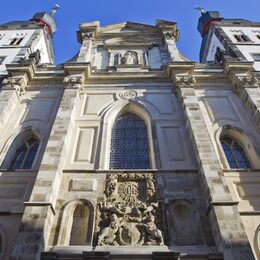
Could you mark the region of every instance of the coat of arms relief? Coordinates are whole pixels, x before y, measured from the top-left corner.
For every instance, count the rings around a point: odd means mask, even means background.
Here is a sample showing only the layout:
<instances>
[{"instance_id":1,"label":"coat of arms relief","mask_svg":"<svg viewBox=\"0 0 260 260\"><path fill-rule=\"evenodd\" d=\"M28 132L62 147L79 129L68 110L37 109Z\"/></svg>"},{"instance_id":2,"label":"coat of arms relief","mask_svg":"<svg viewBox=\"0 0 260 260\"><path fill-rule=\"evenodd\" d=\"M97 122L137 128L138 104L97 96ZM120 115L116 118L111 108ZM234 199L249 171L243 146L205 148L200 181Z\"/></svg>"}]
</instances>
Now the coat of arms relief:
<instances>
[{"instance_id":1,"label":"coat of arms relief","mask_svg":"<svg viewBox=\"0 0 260 260\"><path fill-rule=\"evenodd\" d=\"M103 201L99 201L99 205L97 217L97 245L101 246L106 245L114 246L117 245L134 246L155 245L164 246L164 240L162 230L162 213L160 205L156 199L155 192L154 178L152 173L113 173L107 175L105 194L105 198Z\"/></svg>"}]
</instances>

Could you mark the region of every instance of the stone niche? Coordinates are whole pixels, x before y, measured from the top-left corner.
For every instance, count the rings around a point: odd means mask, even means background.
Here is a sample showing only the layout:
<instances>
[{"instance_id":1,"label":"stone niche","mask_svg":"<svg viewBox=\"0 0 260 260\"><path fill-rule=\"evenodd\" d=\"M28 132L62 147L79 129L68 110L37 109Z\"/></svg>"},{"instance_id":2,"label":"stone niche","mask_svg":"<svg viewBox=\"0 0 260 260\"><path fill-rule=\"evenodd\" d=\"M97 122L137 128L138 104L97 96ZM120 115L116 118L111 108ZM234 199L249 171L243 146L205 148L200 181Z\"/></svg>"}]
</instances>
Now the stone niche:
<instances>
[{"instance_id":1,"label":"stone niche","mask_svg":"<svg viewBox=\"0 0 260 260\"><path fill-rule=\"evenodd\" d=\"M107 175L106 186L104 193L104 198L98 202L99 205L97 210L96 243L99 246L164 246L164 239L162 213L162 206L156 199L154 177L152 173L113 173Z\"/></svg>"}]
</instances>

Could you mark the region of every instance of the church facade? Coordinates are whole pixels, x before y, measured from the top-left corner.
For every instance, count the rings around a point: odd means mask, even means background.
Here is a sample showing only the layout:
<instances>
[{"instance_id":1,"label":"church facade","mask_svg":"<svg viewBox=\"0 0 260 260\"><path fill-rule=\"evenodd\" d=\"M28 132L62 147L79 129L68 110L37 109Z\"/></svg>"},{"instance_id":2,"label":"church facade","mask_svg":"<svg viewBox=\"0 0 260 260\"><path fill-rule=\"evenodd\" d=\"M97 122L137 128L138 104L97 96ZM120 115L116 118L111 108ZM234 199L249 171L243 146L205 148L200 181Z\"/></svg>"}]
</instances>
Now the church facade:
<instances>
[{"instance_id":1,"label":"church facade","mask_svg":"<svg viewBox=\"0 0 260 260\"><path fill-rule=\"evenodd\" d=\"M198 29L202 36L201 63L190 61L181 54L176 47L179 31L175 22L158 20L154 26L131 22L102 26L97 21L81 24L76 36L81 45L78 55L61 65L55 65L51 38L57 29L53 14L37 13L30 21L12 22L0 26L0 76L1 80L0 105L1 148L0 203L0 259L22 260L81 259L159 259L258 259L260 255L260 96L260 72L258 63L260 55L260 24L242 20L224 20L215 12L206 12L200 17Z\"/></svg>"}]
</instances>

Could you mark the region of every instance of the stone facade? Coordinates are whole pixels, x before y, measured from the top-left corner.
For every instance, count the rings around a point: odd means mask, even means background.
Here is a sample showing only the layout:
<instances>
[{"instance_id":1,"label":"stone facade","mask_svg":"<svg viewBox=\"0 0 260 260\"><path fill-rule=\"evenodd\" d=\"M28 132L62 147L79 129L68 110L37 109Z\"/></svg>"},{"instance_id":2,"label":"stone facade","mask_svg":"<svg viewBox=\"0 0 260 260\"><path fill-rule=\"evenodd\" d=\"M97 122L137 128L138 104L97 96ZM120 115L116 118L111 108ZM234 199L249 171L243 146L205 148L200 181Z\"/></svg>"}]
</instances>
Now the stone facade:
<instances>
[{"instance_id":1,"label":"stone facade","mask_svg":"<svg viewBox=\"0 0 260 260\"><path fill-rule=\"evenodd\" d=\"M128 22L101 27L98 22L81 24L77 34L81 47L78 55L68 62L58 66L37 64L35 55L21 63L6 64L8 75L3 81L0 96L1 129L0 144L1 149L0 202L0 259L26 260L31 259L161 259L256 259L260 257L259 187L260 183L259 85L260 75L253 70L253 64L247 61L231 60L225 56L222 63L194 63L185 58L177 49L176 44L179 34L176 23L158 20L155 26ZM111 168L111 149L115 149L111 141L111 135L119 117L126 113L133 114L144 122L147 140L149 168ZM221 139L224 135L237 140L247 155L251 168L230 167L222 147ZM12 166L22 143L31 138L37 141L38 147L29 168Z\"/></svg>"}]
</instances>

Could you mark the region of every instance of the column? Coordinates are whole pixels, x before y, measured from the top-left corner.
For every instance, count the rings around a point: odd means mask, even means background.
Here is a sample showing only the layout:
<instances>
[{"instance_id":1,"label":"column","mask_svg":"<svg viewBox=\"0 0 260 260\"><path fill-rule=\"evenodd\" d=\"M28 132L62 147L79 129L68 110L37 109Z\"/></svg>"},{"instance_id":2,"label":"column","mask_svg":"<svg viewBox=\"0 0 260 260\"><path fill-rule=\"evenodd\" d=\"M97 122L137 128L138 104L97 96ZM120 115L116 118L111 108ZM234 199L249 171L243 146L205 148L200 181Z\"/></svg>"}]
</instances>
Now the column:
<instances>
[{"instance_id":1,"label":"column","mask_svg":"<svg viewBox=\"0 0 260 260\"><path fill-rule=\"evenodd\" d=\"M70 130L75 116L75 107L80 94L79 91L83 83L82 76L76 75L78 76L69 76L64 79L65 88L61 102L54 122L43 158L29 202L25 202L25 209L20 228L20 232L13 250L11 259L23 259L30 260L40 259L40 255L47 245L52 226L53 218L55 214L55 206L61 180L62 176L62 172L68 152L67 149L67 145L72 134Z\"/></svg>"},{"instance_id":2,"label":"column","mask_svg":"<svg viewBox=\"0 0 260 260\"><path fill-rule=\"evenodd\" d=\"M230 192L227 185L224 182L222 169L207 129L204 119L194 87L195 82L191 72L193 64L189 66L186 63L183 65L179 64L172 67L171 72L174 82L174 86L177 90L178 95L181 100L186 117L188 130L192 139L193 146L196 154L199 170L199 174L202 187L208 207L208 212L207 212L216 243L220 252L223 252L224 258L229 260L236 259L254 259L254 257L250 245L237 208L237 203L232 200ZM181 69L183 66L183 72Z\"/></svg>"}]
</instances>

